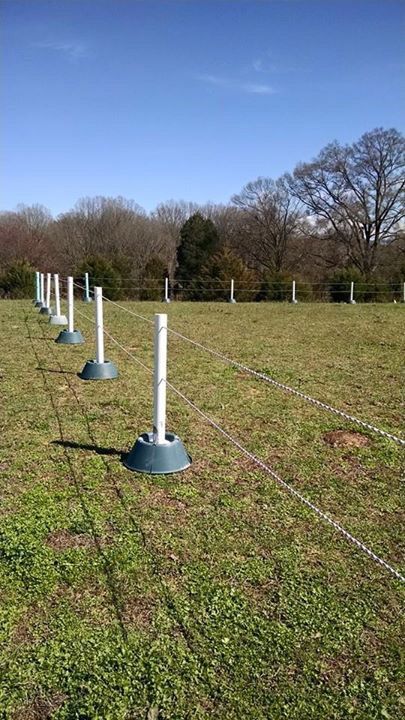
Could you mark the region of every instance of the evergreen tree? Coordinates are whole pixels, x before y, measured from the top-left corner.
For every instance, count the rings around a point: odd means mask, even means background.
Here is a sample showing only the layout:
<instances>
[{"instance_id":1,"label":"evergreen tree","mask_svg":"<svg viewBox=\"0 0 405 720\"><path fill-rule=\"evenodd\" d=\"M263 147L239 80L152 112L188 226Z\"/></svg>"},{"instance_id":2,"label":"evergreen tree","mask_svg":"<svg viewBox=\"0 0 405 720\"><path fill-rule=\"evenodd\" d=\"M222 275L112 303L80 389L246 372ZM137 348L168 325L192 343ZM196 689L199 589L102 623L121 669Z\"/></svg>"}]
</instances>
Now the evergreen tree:
<instances>
[{"instance_id":1,"label":"evergreen tree","mask_svg":"<svg viewBox=\"0 0 405 720\"><path fill-rule=\"evenodd\" d=\"M217 251L219 246L219 236L214 224L210 219L206 219L199 213L194 213L183 225L180 232L180 243L177 253L177 261L178 265L176 273L176 280L182 287L186 287L190 283L200 274L202 268L206 263L211 255Z\"/></svg>"}]
</instances>

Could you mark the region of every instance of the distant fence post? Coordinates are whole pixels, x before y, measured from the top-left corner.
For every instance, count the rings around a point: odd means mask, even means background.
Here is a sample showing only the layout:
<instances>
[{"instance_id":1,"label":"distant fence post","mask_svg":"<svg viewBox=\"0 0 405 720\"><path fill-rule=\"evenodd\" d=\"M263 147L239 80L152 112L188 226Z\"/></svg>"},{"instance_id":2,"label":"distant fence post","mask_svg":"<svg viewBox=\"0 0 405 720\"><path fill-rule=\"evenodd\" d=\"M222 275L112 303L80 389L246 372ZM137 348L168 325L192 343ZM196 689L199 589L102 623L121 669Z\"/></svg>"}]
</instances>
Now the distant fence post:
<instances>
[{"instance_id":1,"label":"distant fence post","mask_svg":"<svg viewBox=\"0 0 405 720\"><path fill-rule=\"evenodd\" d=\"M41 274L38 270L35 273L35 294L34 307L38 307L38 308L42 306L41 295Z\"/></svg>"},{"instance_id":2,"label":"distant fence post","mask_svg":"<svg viewBox=\"0 0 405 720\"><path fill-rule=\"evenodd\" d=\"M50 307L51 287L51 273L48 272L46 278L47 282L46 283L46 297L45 302L39 310L40 314L46 315L48 316L52 315L52 308Z\"/></svg>"},{"instance_id":3,"label":"distant fence post","mask_svg":"<svg viewBox=\"0 0 405 720\"><path fill-rule=\"evenodd\" d=\"M54 273L54 279L55 301L55 314L51 315L49 320L50 324L55 325L67 325L67 320L66 316L61 314L60 292L59 281L59 275Z\"/></svg>"},{"instance_id":4,"label":"distant fence post","mask_svg":"<svg viewBox=\"0 0 405 720\"><path fill-rule=\"evenodd\" d=\"M402 302L405 303L405 281L403 284L403 297Z\"/></svg>"},{"instance_id":5,"label":"distant fence post","mask_svg":"<svg viewBox=\"0 0 405 720\"><path fill-rule=\"evenodd\" d=\"M62 330L56 339L55 342L59 344L83 344L84 339L80 331L74 329L74 302L73 281L73 277L69 276L67 279L67 291L68 313L68 326L67 330Z\"/></svg>"},{"instance_id":6,"label":"distant fence post","mask_svg":"<svg viewBox=\"0 0 405 720\"><path fill-rule=\"evenodd\" d=\"M292 304L297 304L296 293L296 282L294 279L292 282L292 301L291 299Z\"/></svg>"},{"instance_id":7,"label":"distant fence post","mask_svg":"<svg viewBox=\"0 0 405 720\"><path fill-rule=\"evenodd\" d=\"M153 431L142 434L137 440L131 451L124 460L124 464L129 470L153 474L170 474L184 470L191 465L191 458L187 453L180 438L173 433L166 432L166 386L167 364L167 314L155 314L154 350L154 392Z\"/></svg>"},{"instance_id":8,"label":"distant fence post","mask_svg":"<svg viewBox=\"0 0 405 720\"><path fill-rule=\"evenodd\" d=\"M85 276L85 293L84 291L83 301L86 303L91 303L92 301L90 294L89 274L90 273L86 272L84 278Z\"/></svg>"},{"instance_id":9,"label":"distant fence post","mask_svg":"<svg viewBox=\"0 0 405 720\"><path fill-rule=\"evenodd\" d=\"M165 277L164 292L164 298L163 302L167 304L170 303L169 290L169 278L167 277Z\"/></svg>"},{"instance_id":10,"label":"distant fence post","mask_svg":"<svg viewBox=\"0 0 405 720\"><path fill-rule=\"evenodd\" d=\"M103 308L102 287L94 287L95 309L96 339L96 359L87 361L79 376L82 380L99 380L114 379L119 376L116 366L110 361L105 359L104 354L104 339L103 316Z\"/></svg>"},{"instance_id":11,"label":"distant fence post","mask_svg":"<svg viewBox=\"0 0 405 720\"><path fill-rule=\"evenodd\" d=\"M230 303L235 305L236 301L234 297L234 279L231 279L229 304Z\"/></svg>"},{"instance_id":12,"label":"distant fence post","mask_svg":"<svg viewBox=\"0 0 405 720\"><path fill-rule=\"evenodd\" d=\"M351 281L350 290L350 304L356 304L356 302L354 299L354 283L355 282Z\"/></svg>"}]
</instances>

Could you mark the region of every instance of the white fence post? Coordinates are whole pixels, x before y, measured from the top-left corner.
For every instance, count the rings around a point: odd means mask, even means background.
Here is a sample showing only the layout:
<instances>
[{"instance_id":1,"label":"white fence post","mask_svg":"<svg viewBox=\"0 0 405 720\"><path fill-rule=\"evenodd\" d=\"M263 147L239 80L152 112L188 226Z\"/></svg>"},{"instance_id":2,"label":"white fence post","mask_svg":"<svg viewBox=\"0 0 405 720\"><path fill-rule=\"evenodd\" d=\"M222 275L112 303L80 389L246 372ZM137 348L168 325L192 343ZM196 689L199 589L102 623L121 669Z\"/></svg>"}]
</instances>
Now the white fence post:
<instances>
[{"instance_id":1,"label":"white fence post","mask_svg":"<svg viewBox=\"0 0 405 720\"><path fill-rule=\"evenodd\" d=\"M72 333L74 330L74 300L73 281L73 277L69 276L67 279L67 289L68 311L68 331Z\"/></svg>"},{"instance_id":2,"label":"white fence post","mask_svg":"<svg viewBox=\"0 0 405 720\"><path fill-rule=\"evenodd\" d=\"M179 437L173 433L166 431L167 339L167 314L155 314L154 343L154 395L153 418L153 431L145 433L139 436L131 451L123 460L124 466L133 471L155 474L170 474L184 470L191 465L191 459Z\"/></svg>"},{"instance_id":3,"label":"white fence post","mask_svg":"<svg viewBox=\"0 0 405 720\"><path fill-rule=\"evenodd\" d=\"M45 280L44 273L41 272L40 277L41 297L40 296L41 302L41 304L44 305L45 303Z\"/></svg>"},{"instance_id":4,"label":"white fence post","mask_svg":"<svg viewBox=\"0 0 405 720\"><path fill-rule=\"evenodd\" d=\"M34 306L36 307L40 307L41 303L41 289L40 272L36 270L35 275L35 295Z\"/></svg>"},{"instance_id":5,"label":"white fence post","mask_svg":"<svg viewBox=\"0 0 405 720\"><path fill-rule=\"evenodd\" d=\"M405 281L403 284L403 303L405 303Z\"/></svg>"},{"instance_id":6,"label":"white fence post","mask_svg":"<svg viewBox=\"0 0 405 720\"><path fill-rule=\"evenodd\" d=\"M74 329L74 290L73 286L74 280L72 276L67 277L67 293L68 315L68 326L67 330L62 330L55 342L62 344L83 344L84 339L80 331Z\"/></svg>"},{"instance_id":7,"label":"white fence post","mask_svg":"<svg viewBox=\"0 0 405 720\"><path fill-rule=\"evenodd\" d=\"M354 283L355 282L351 281L350 290L350 304L356 304L356 302L354 299Z\"/></svg>"},{"instance_id":8,"label":"white fence post","mask_svg":"<svg viewBox=\"0 0 405 720\"><path fill-rule=\"evenodd\" d=\"M236 302L234 298L234 279L231 279L230 294L229 303L233 304L237 303Z\"/></svg>"},{"instance_id":9,"label":"white fence post","mask_svg":"<svg viewBox=\"0 0 405 720\"><path fill-rule=\"evenodd\" d=\"M46 292L45 301L40 308L39 312L44 315L48 315L48 316L52 315L52 310L50 306L51 288L51 273L47 273L46 278Z\"/></svg>"},{"instance_id":10,"label":"white fence post","mask_svg":"<svg viewBox=\"0 0 405 720\"><path fill-rule=\"evenodd\" d=\"M155 314L155 321L154 350L154 400L153 423L154 444L160 444L166 442L166 386L167 364L167 314Z\"/></svg>"},{"instance_id":11,"label":"white fence post","mask_svg":"<svg viewBox=\"0 0 405 720\"><path fill-rule=\"evenodd\" d=\"M46 294L46 306L49 310L50 306L51 288L51 273L48 272L47 275Z\"/></svg>"},{"instance_id":12,"label":"white fence post","mask_svg":"<svg viewBox=\"0 0 405 720\"><path fill-rule=\"evenodd\" d=\"M96 363L104 363L105 358L104 355L104 337L103 322L102 287L94 287L95 301L95 308L96 330Z\"/></svg>"},{"instance_id":13,"label":"white fence post","mask_svg":"<svg viewBox=\"0 0 405 720\"><path fill-rule=\"evenodd\" d=\"M89 273L87 271L85 274L85 288L84 299L83 297L84 302L88 303L92 302L92 299L90 295L90 294Z\"/></svg>"},{"instance_id":14,"label":"white fence post","mask_svg":"<svg viewBox=\"0 0 405 720\"><path fill-rule=\"evenodd\" d=\"M296 295L296 282L294 279L292 282L292 304L297 304Z\"/></svg>"},{"instance_id":15,"label":"white fence post","mask_svg":"<svg viewBox=\"0 0 405 720\"><path fill-rule=\"evenodd\" d=\"M169 292L169 278L167 277L165 277L164 299L165 304L166 303L170 303Z\"/></svg>"},{"instance_id":16,"label":"white fence post","mask_svg":"<svg viewBox=\"0 0 405 720\"><path fill-rule=\"evenodd\" d=\"M55 314L52 314L49 321L53 325L67 325L67 320L66 316L61 314L60 292L59 281L59 275L54 273L54 280L55 302Z\"/></svg>"},{"instance_id":17,"label":"white fence post","mask_svg":"<svg viewBox=\"0 0 405 720\"><path fill-rule=\"evenodd\" d=\"M84 380L100 380L113 379L118 377L118 371L114 364L110 361L105 359L104 352L104 338L103 315L103 300L101 287L94 287L95 311L96 339L96 359L87 361L79 377Z\"/></svg>"}]
</instances>

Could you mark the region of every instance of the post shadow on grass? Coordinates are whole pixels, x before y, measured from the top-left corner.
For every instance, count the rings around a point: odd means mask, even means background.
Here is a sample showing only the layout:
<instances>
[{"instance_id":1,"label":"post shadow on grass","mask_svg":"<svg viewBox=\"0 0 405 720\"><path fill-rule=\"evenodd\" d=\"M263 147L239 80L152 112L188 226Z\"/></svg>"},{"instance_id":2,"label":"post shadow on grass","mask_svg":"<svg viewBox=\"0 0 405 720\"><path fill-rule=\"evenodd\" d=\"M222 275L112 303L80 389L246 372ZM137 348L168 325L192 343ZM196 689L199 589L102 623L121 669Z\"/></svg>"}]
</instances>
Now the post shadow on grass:
<instances>
[{"instance_id":1,"label":"post shadow on grass","mask_svg":"<svg viewBox=\"0 0 405 720\"><path fill-rule=\"evenodd\" d=\"M122 462L125 460L128 454L128 453L113 447L102 447L95 444L78 443L73 441L65 440L53 440L50 444L61 446L65 448L75 449L82 450L87 450L99 455L106 456L118 456Z\"/></svg>"},{"instance_id":2,"label":"post shadow on grass","mask_svg":"<svg viewBox=\"0 0 405 720\"><path fill-rule=\"evenodd\" d=\"M24 337L27 339L31 341L34 340L36 341L39 340L51 342L52 338L48 336L36 336L33 338L30 336L28 335Z\"/></svg>"},{"instance_id":3,"label":"post shadow on grass","mask_svg":"<svg viewBox=\"0 0 405 720\"><path fill-rule=\"evenodd\" d=\"M63 430L62 421L46 373L42 370L42 377L45 390L48 394L52 408L54 412L61 439L57 443L64 447L66 461L69 467L70 475L76 489L77 495L85 516L91 529L90 531L98 554L102 563L102 567L105 577L106 585L109 591L112 605L123 638L126 641L128 637L123 610L124 602L120 594L120 588L116 582L114 566L101 544L97 530L94 523L93 517L86 504L87 499L75 470L75 468L69 455L67 442L63 438ZM28 321L28 316L25 316L25 322L34 355L38 363L38 367L41 368L41 359L30 332ZM105 459L103 463L108 463Z\"/></svg>"},{"instance_id":4,"label":"post shadow on grass","mask_svg":"<svg viewBox=\"0 0 405 720\"><path fill-rule=\"evenodd\" d=\"M38 366L36 369L37 370L42 372L46 372L60 374L68 375L66 374L72 375L76 375L76 373L72 371L69 371L61 369L56 369L46 368Z\"/></svg>"}]
</instances>

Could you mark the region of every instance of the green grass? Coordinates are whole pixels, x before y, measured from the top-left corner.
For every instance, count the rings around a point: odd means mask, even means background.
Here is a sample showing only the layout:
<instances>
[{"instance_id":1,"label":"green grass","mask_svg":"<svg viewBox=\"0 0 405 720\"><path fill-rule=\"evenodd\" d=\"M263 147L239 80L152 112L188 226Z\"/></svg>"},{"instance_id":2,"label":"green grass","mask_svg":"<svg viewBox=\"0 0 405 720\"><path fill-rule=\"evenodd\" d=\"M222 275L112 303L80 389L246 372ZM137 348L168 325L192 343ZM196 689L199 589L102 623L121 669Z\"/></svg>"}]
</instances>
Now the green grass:
<instances>
[{"instance_id":1,"label":"green grass","mask_svg":"<svg viewBox=\"0 0 405 720\"><path fill-rule=\"evenodd\" d=\"M143 719L310 720L398 718L401 714L401 608L404 594L400 583L295 500L173 394L168 395L168 429L178 432L194 460L186 473L154 477L129 473L119 458L151 424L151 377L108 341L106 354L120 367L118 381L85 384L75 376L88 358L94 357L91 323L75 318L89 341L82 347L57 346L53 341L57 334L26 301L3 301L0 305L1 354L0 367L0 496L0 616L1 622L0 719L131 720ZM367 432L365 447L334 447L325 442L325 432L340 429L359 431L342 420L223 364L180 339L169 338L169 379L200 407L302 493L399 570L402 566L401 489L403 450L392 442ZM153 312L168 310L170 327L397 435L400 431L403 306L384 306L175 304L127 303L127 307L152 317ZM106 328L141 360L152 365L152 327L109 304L105 308ZM91 316L93 309L80 303L77 308Z\"/></svg>"}]
</instances>

